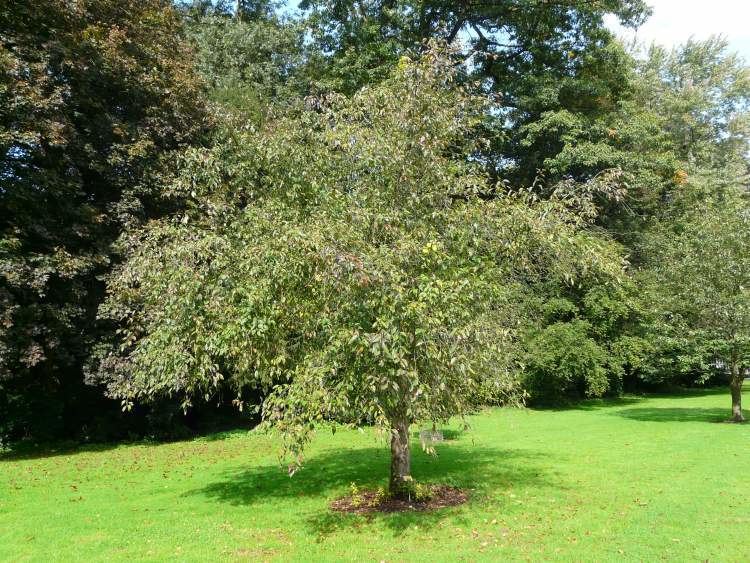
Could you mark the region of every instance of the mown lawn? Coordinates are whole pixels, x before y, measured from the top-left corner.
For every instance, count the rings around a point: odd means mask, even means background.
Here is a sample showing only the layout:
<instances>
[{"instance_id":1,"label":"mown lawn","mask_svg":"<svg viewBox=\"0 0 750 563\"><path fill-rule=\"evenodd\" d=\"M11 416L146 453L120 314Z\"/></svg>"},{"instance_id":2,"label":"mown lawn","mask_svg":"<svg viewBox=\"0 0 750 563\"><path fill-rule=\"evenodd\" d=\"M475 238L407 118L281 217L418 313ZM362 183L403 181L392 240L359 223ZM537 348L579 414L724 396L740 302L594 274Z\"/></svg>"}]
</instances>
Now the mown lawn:
<instances>
[{"instance_id":1,"label":"mown lawn","mask_svg":"<svg viewBox=\"0 0 750 563\"><path fill-rule=\"evenodd\" d=\"M414 448L414 478L472 488L470 504L437 512L382 515L372 517L332 514L326 507L331 500L348 492L350 483L365 487L385 484L388 464L387 447L373 432L342 431L318 436L309 450L306 467L291 479L280 469L274 439L257 433L237 432L179 443L90 448L70 453L41 452L0 458L0 560L253 560L464 561L514 559L529 560L750 561L750 426L717 423L729 415L729 392L702 392L676 396L588 403L578 408L562 410L489 410L470 419L471 431L450 433L434 459L423 454L417 444Z\"/></svg>"}]
</instances>

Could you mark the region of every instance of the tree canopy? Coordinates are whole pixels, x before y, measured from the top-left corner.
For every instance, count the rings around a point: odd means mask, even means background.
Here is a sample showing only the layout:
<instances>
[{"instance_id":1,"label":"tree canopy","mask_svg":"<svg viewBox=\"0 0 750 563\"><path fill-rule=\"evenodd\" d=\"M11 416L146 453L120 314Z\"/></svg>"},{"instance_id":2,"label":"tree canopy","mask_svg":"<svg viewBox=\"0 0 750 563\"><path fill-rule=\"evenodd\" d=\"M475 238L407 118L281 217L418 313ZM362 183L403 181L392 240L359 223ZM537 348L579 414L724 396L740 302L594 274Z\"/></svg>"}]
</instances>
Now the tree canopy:
<instances>
[{"instance_id":1,"label":"tree canopy","mask_svg":"<svg viewBox=\"0 0 750 563\"><path fill-rule=\"evenodd\" d=\"M484 383L506 394L516 385L504 368L507 342L513 338L518 315L514 296L521 281L543 277L571 281L582 275L601 276L615 283L623 265L617 246L588 231L592 202L563 186L549 201L499 193L489 200L481 196L494 189L474 155L481 140L470 134L485 118L487 101L456 82L456 71L449 59L434 47L416 62L403 58L390 78L349 98L329 95L294 114L269 121L262 129L236 124L225 142L210 151L194 152L180 181L190 193L192 207L180 221L155 222L137 235L131 259L115 272L105 310L124 325L121 339L103 360L101 371L113 394L127 401L167 393L210 396L218 382L228 377L234 386L257 385L272 389L263 406L264 419L284 432L289 450L297 456L314 424L351 419L368 420L390 429L392 440L391 492L398 494L409 478L408 429L411 422L444 420L468 411ZM578 190L604 193L611 186L603 180Z\"/></svg>"},{"instance_id":2,"label":"tree canopy","mask_svg":"<svg viewBox=\"0 0 750 563\"><path fill-rule=\"evenodd\" d=\"M735 190L723 191L718 195L696 192L682 197L692 199L687 211L653 229L650 240L652 265L644 274L651 284L654 311L658 311L662 334L674 338L675 332L697 352L694 358L686 358L688 362L698 362L707 373L710 364L728 368L732 399L732 418L739 423L744 420L741 407L741 391L746 369L750 362L750 231L750 206L746 194Z\"/></svg>"}]
</instances>

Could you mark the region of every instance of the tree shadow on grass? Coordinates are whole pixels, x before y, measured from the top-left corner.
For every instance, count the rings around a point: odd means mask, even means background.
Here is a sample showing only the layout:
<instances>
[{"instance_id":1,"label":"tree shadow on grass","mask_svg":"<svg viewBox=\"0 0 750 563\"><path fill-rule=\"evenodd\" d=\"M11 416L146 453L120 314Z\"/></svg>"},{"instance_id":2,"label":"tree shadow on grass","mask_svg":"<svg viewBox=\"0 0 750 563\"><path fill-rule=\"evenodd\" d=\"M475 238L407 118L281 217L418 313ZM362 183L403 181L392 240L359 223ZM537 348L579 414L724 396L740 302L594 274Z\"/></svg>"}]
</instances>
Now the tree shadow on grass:
<instances>
[{"instance_id":1,"label":"tree shadow on grass","mask_svg":"<svg viewBox=\"0 0 750 563\"><path fill-rule=\"evenodd\" d=\"M558 411L587 411L608 410L613 408L633 406L651 399L682 399L723 395L728 393L726 387L696 387L692 388L680 387L667 390L650 392L639 395L626 395L618 397L609 397L574 401L568 404L534 405L530 407L532 410L557 412ZM637 418L637 413L641 411L651 411L671 410L682 411L700 410L707 411L723 411L723 409L679 409L638 408L620 410L615 413L626 418ZM679 418L679 413L675 413L675 420L688 420L692 419L687 412L683 418ZM669 420L669 414L657 415L658 420ZM729 415L725 413L718 418L725 421ZM694 415L699 418L706 418L708 413ZM631 411L634 415L630 417L623 414Z\"/></svg>"},{"instance_id":2,"label":"tree shadow on grass","mask_svg":"<svg viewBox=\"0 0 750 563\"><path fill-rule=\"evenodd\" d=\"M565 404L543 404L533 405L529 407L531 410L555 412L564 411L590 411L627 406L640 403L648 397L637 396L625 396L621 397L613 397L581 400L575 401Z\"/></svg>"},{"instance_id":3,"label":"tree shadow on grass","mask_svg":"<svg viewBox=\"0 0 750 563\"><path fill-rule=\"evenodd\" d=\"M23 444L12 449L4 451L0 451L0 463L7 462L42 459L60 456L69 456L82 454L103 452L117 448L119 444L115 442L98 443L90 444L82 444L71 441L63 441L55 444L35 444L27 445Z\"/></svg>"},{"instance_id":4,"label":"tree shadow on grass","mask_svg":"<svg viewBox=\"0 0 750 563\"><path fill-rule=\"evenodd\" d=\"M117 441L87 443L74 440L62 440L55 442L29 443L18 443L4 450L0 448L0 463L51 458L61 456L71 457L75 455L104 452L122 447L141 446L157 446L175 443L195 441L203 441L210 442L224 440L233 436L246 434L251 428L244 427L211 432L206 434L198 433L190 436L170 438L158 438L124 439Z\"/></svg>"},{"instance_id":5,"label":"tree shadow on grass","mask_svg":"<svg viewBox=\"0 0 750 563\"><path fill-rule=\"evenodd\" d=\"M309 459L304 468L291 478L276 464L254 467L226 473L223 480L185 494L198 495L235 505L251 505L271 500L318 497L325 508L304 517L310 533L322 538L341 528L357 528L376 518L396 533L400 533L410 526L429 526L449 517L458 524L462 519L460 507L427 512L406 512L361 516L331 512L328 505L331 501L346 494L351 483L362 489L386 486L389 468L389 451L385 447L345 448L320 452ZM515 487L561 488L561 484L533 462L545 456L531 451L488 448L453 443L439 447L437 456L429 456L420 450L418 445L412 447L412 474L417 482L445 484L468 490L471 503L487 502L489 494Z\"/></svg>"},{"instance_id":6,"label":"tree shadow on grass","mask_svg":"<svg viewBox=\"0 0 750 563\"><path fill-rule=\"evenodd\" d=\"M731 415L731 409L726 408L644 408L632 408L613 412L612 414L626 419L649 422L711 422L716 423L727 422ZM750 417L750 413L744 410L745 418Z\"/></svg>"}]
</instances>

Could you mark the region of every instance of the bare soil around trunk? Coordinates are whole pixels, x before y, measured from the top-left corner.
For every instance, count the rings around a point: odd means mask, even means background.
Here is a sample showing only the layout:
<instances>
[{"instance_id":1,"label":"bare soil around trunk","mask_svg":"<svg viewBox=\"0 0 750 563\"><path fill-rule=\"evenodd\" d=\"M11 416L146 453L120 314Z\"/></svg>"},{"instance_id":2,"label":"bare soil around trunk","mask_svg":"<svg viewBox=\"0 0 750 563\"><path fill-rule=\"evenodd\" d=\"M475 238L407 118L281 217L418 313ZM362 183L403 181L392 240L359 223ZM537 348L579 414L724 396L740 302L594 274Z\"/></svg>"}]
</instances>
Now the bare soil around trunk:
<instances>
[{"instance_id":1,"label":"bare soil around trunk","mask_svg":"<svg viewBox=\"0 0 750 563\"><path fill-rule=\"evenodd\" d=\"M330 506L332 511L359 514L384 513L421 511L430 511L448 507L462 505L468 501L468 493L464 490L444 485L435 485L430 487L429 498L418 500L414 498L410 499L401 499L384 496L377 491L363 490L355 496L351 495L333 501Z\"/></svg>"}]
</instances>

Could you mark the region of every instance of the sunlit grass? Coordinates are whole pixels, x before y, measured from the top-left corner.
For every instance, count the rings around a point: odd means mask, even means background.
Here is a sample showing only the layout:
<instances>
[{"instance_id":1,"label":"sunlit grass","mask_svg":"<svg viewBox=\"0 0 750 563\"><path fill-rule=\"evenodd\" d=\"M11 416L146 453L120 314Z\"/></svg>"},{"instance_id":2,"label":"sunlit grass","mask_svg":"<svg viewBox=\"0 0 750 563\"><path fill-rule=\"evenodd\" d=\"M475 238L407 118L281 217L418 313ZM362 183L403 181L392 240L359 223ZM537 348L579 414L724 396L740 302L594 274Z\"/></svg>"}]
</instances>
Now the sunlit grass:
<instances>
[{"instance_id":1,"label":"sunlit grass","mask_svg":"<svg viewBox=\"0 0 750 563\"><path fill-rule=\"evenodd\" d=\"M312 561L339 559L364 561L545 559L558 560L611 560L746 561L750 556L750 450L750 426L718 423L729 416L729 392L696 392L680 396L587 403L583 407L561 410L489 410L472 418L470 432L450 432L433 459L414 446L414 475L417 480L447 483L473 489L469 505L432 513L396 514L366 517L330 513L326 505L356 482L360 486L377 486L387 481L388 449L372 432L348 431L318 435L308 453L306 467L291 479L279 468L277 447L271 436L237 432L180 443L92 447L68 454L45 451L0 458L0 560L204 560L227 559Z\"/></svg>"}]
</instances>

